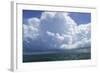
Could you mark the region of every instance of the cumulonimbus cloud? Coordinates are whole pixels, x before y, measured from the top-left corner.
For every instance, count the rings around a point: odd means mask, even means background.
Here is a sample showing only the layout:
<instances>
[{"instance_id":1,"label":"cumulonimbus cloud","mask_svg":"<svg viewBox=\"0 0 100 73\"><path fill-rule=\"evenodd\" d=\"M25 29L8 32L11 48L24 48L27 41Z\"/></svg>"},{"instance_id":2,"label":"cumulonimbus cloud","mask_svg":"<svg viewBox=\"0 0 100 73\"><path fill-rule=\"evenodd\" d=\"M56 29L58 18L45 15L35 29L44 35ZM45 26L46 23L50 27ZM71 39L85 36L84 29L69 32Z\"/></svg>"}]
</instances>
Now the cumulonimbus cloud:
<instances>
[{"instance_id":1,"label":"cumulonimbus cloud","mask_svg":"<svg viewBox=\"0 0 100 73\"><path fill-rule=\"evenodd\" d=\"M90 23L86 24L82 24L78 25L77 24L69 15L68 13L62 12L42 12L42 14L40 18L35 18L37 17L30 18L29 17L28 22L27 24L23 24L24 38L24 42L28 43L27 44L27 45L34 44L38 44L38 42L42 42L41 44L42 46L46 46L48 48L52 48L67 49L74 49L79 48L90 47L91 45L91 25ZM33 43L35 39L35 42L37 39L37 43Z\"/></svg>"}]
</instances>

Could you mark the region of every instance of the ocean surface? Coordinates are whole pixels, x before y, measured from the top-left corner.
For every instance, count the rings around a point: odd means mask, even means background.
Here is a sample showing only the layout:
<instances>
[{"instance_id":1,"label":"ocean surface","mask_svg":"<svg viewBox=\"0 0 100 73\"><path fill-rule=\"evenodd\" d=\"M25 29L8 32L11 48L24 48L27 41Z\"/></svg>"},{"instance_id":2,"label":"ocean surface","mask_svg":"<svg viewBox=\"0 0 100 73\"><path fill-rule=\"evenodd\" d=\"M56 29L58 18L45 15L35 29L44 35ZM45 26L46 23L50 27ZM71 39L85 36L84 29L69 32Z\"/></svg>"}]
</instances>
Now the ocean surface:
<instances>
[{"instance_id":1,"label":"ocean surface","mask_svg":"<svg viewBox=\"0 0 100 73\"><path fill-rule=\"evenodd\" d=\"M76 49L74 50L64 50L54 51L56 50L52 51L54 50L50 51L41 51L43 52L40 51L26 52L23 53L23 61L24 63L33 62L39 62L52 61L60 61L67 60L65 61L70 60L84 60L91 59L91 50L89 49Z\"/></svg>"}]
</instances>

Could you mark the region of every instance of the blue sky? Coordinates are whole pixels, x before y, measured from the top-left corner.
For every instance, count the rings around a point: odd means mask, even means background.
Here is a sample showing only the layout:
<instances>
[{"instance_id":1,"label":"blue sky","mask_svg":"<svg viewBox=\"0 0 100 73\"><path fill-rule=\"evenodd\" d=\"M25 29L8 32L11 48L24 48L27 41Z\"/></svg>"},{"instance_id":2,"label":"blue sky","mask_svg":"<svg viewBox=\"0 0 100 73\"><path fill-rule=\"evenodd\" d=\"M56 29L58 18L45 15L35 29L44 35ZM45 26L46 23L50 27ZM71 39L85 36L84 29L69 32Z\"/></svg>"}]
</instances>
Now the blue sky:
<instances>
[{"instance_id":1,"label":"blue sky","mask_svg":"<svg viewBox=\"0 0 100 73\"><path fill-rule=\"evenodd\" d=\"M32 10L23 10L23 18L25 19L34 17L38 17L38 18L42 15L40 14L44 11L38 11L34 10L36 11Z\"/></svg>"},{"instance_id":2,"label":"blue sky","mask_svg":"<svg viewBox=\"0 0 100 73\"><path fill-rule=\"evenodd\" d=\"M73 20L78 24L85 24L91 22L91 14L89 13L84 13L74 12L70 12L70 15Z\"/></svg>"},{"instance_id":3,"label":"blue sky","mask_svg":"<svg viewBox=\"0 0 100 73\"><path fill-rule=\"evenodd\" d=\"M86 24L90 22L91 22L91 13L87 13L77 12L68 12L70 17L79 25L80 24ZM26 20L30 18L35 17L40 18L40 17L42 13L43 12L45 11L33 10L23 10L23 23L26 23Z\"/></svg>"}]
</instances>

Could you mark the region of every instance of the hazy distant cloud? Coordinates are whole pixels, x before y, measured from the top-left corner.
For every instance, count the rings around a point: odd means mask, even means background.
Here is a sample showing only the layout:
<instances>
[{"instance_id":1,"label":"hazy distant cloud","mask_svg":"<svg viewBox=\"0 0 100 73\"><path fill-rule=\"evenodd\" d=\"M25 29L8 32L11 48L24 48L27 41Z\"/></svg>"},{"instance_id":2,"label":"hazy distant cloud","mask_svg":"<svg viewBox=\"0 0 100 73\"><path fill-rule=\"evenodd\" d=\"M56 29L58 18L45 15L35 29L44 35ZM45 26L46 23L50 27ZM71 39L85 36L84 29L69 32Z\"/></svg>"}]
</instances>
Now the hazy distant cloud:
<instances>
[{"instance_id":1,"label":"hazy distant cloud","mask_svg":"<svg viewBox=\"0 0 100 73\"><path fill-rule=\"evenodd\" d=\"M43 45L42 44L43 44L47 45L48 43L48 47L65 49L73 49L83 47L81 48L86 47L90 47L91 45L91 27L90 23L88 24L83 24L77 25L77 23L70 17L68 13L62 12L43 12L40 18L40 19L35 17L28 19L28 24L23 24L24 32L24 40L28 40L25 42L29 41L29 39L33 40L33 41L39 38L38 37L41 39L37 42L41 42L43 43L40 45L45 46ZM29 44L32 42L28 43Z\"/></svg>"}]
</instances>

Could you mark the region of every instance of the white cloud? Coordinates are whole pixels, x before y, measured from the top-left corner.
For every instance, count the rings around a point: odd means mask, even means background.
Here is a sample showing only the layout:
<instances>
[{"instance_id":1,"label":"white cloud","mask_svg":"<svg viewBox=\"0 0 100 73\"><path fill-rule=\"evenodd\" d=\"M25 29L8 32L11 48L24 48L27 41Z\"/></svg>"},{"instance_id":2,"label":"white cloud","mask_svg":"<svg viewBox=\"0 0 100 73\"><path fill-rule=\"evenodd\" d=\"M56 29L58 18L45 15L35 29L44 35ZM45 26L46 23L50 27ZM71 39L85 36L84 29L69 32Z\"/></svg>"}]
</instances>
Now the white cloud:
<instances>
[{"instance_id":1,"label":"white cloud","mask_svg":"<svg viewBox=\"0 0 100 73\"><path fill-rule=\"evenodd\" d=\"M28 19L28 24L33 26L34 27L38 27L40 23L40 19L39 19L35 17Z\"/></svg>"},{"instance_id":2,"label":"white cloud","mask_svg":"<svg viewBox=\"0 0 100 73\"><path fill-rule=\"evenodd\" d=\"M60 47L60 48L65 49L74 49L81 48L85 48L85 49L89 47L90 47L91 43L91 40L90 39L86 40L84 39L80 41L75 42L77 43L71 44L62 44Z\"/></svg>"},{"instance_id":3,"label":"white cloud","mask_svg":"<svg viewBox=\"0 0 100 73\"><path fill-rule=\"evenodd\" d=\"M55 36L55 34L51 32L47 31L46 33L50 36Z\"/></svg>"},{"instance_id":4,"label":"white cloud","mask_svg":"<svg viewBox=\"0 0 100 73\"><path fill-rule=\"evenodd\" d=\"M31 18L29 19L28 20L28 24L23 24L24 36L24 41L29 42L28 38L29 39L33 40L36 39L39 35L39 26L40 22L38 18Z\"/></svg>"},{"instance_id":5,"label":"white cloud","mask_svg":"<svg viewBox=\"0 0 100 73\"><path fill-rule=\"evenodd\" d=\"M34 41L34 39L38 39L38 36L42 39L38 41L44 42L42 43L46 45L47 43L49 48L51 46L53 47L64 49L73 49L77 48L90 47L91 43L90 38L91 40L91 27L90 23L88 24L83 24L77 25L77 23L70 17L68 13L62 12L43 12L40 18L40 19L35 17L28 19L28 24L24 24L24 35L25 39L24 37L25 40L29 38Z\"/></svg>"},{"instance_id":6,"label":"white cloud","mask_svg":"<svg viewBox=\"0 0 100 73\"><path fill-rule=\"evenodd\" d=\"M41 20L47 19L51 19L55 16L56 12L43 12L41 16Z\"/></svg>"},{"instance_id":7,"label":"white cloud","mask_svg":"<svg viewBox=\"0 0 100 73\"><path fill-rule=\"evenodd\" d=\"M63 41L64 39L65 38L58 33L56 33L55 36L59 41Z\"/></svg>"}]
</instances>

